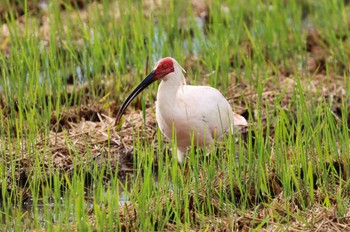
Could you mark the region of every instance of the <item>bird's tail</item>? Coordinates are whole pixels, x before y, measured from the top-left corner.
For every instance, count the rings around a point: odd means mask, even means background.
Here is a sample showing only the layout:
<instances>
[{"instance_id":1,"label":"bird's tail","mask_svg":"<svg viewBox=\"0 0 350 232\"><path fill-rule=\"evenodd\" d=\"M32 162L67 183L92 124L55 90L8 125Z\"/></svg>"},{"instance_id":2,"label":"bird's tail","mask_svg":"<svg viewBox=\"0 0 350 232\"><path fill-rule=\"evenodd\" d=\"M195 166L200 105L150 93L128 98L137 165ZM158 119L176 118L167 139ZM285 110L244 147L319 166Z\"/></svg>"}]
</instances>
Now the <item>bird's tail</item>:
<instances>
[{"instance_id":1,"label":"bird's tail","mask_svg":"<svg viewBox=\"0 0 350 232\"><path fill-rule=\"evenodd\" d=\"M239 115L235 113L233 113L234 122L233 125L236 126L240 127L241 126L246 126L248 125L246 119L240 115Z\"/></svg>"}]
</instances>

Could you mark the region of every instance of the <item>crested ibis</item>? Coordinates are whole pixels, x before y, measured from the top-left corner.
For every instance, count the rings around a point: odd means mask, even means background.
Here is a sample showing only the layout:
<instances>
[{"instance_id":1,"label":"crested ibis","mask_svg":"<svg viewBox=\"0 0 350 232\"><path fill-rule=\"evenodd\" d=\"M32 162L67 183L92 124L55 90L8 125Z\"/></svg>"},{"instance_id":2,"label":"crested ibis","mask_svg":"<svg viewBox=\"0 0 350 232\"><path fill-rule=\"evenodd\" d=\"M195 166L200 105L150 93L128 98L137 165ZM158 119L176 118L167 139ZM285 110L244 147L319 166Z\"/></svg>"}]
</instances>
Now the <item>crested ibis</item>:
<instances>
[{"instance_id":1,"label":"crested ibis","mask_svg":"<svg viewBox=\"0 0 350 232\"><path fill-rule=\"evenodd\" d=\"M123 103L116 116L116 124L119 124L122 115L132 100L144 89L152 83L158 80L162 81L161 82L158 89L156 105L156 119L159 127L162 133L166 138L171 139L175 134L177 142L177 157L179 162L183 162L184 156L189 146L191 146L191 140L194 139L194 144L203 147L212 144L216 138L220 138L225 133L232 132L235 126L246 126L247 122L245 118L233 112L231 106L225 98L217 89L207 86L200 86L186 85L185 79L183 74L184 70L174 58L167 57L158 61L153 69L147 76L132 92Z\"/></svg>"}]
</instances>

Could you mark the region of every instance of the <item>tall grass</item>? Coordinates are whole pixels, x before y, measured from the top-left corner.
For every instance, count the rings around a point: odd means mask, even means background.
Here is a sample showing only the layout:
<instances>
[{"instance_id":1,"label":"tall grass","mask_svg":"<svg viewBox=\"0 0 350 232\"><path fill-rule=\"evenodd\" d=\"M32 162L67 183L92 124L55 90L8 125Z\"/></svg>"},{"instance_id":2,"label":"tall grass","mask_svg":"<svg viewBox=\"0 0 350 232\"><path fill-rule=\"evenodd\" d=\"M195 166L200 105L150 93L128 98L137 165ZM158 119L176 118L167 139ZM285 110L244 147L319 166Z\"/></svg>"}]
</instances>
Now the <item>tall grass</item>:
<instances>
[{"instance_id":1,"label":"tall grass","mask_svg":"<svg viewBox=\"0 0 350 232\"><path fill-rule=\"evenodd\" d=\"M50 1L45 9L29 7L27 1L19 1L17 6L9 2L0 6L7 10L7 16L1 21L9 30L9 48L0 52L2 101L0 109L1 199L2 230L67 230L90 231L137 229L143 231L159 230L222 229L240 228L236 222L238 216L251 215L250 227L258 229L272 222L284 224L300 221L308 228L316 222L304 220L303 216L316 205L331 207L336 205L339 218L346 215L349 204L349 181L342 177L349 173L348 94L348 61L349 33L346 13L349 8L343 1L268 1L248 0L208 1L208 22L200 21L196 9L187 1L170 1L153 7L139 1L112 1L104 0L99 3L86 2L83 10L65 1ZM178 164L176 158L176 141L164 142L161 133L157 130L153 141L143 140L142 131L133 131L133 173L124 180L108 159L97 167L93 158L87 163L82 163L82 155L67 132L65 143L72 157L74 170L68 173L55 169L50 148L49 134L59 129L51 125L53 118L59 120L67 109L104 100L106 108L114 103L119 104L136 84L145 76L145 58L150 57L148 70L160 57L172 56L187 68L187 82L197 84L209 84L228 94L232 83L242 83L251 86L256 97L255 104L246 101L250 124L245 137L229 135L214 147L203 150L192 147L189 151L184 165ZM306 40L309 28L319 32L327 57L326 61L325 83L331 84L335 75L343 76L344 92L341 101L340 113L335 113L334 101L330 98L320 101L322 90L315 95L308 94L305 80L312 80L316 75L306 72L308 55ZM272 106L267 104L264 93L271 82L276 84L283 68L290 69L294 92L286 105L283 101L285 93L276 94ZM152 85L143 96L143 109L154 101L157 85ZM113 89L101 90L101 84L109 81L113 82ZM271 211L258 221L260 207ZM110 152L111 140L110 136L105 157L118 155ZM83 83L88 83L89 93L78 90ZM25 14L19 19L15 9L20 6ZM273 203L277 196L284 201L278 207ZM95 157L86 145L85 157ZM0 33L0 38L5 40L6 36ZM292 209L297 206L301 213ZM284 191L278 191L277 184ZM69 85L75 86L71 92Z\"/></svg>"}]
</instances>

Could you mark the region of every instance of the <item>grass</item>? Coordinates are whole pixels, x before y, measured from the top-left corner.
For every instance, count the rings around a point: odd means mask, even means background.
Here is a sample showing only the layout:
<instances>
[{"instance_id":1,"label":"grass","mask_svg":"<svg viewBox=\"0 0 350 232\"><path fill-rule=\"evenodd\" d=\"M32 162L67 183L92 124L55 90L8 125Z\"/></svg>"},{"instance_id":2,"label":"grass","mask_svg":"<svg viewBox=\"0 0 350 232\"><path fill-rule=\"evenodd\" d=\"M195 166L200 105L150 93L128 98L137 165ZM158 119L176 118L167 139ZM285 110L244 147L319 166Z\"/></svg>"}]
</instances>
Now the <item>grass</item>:
<instances>
[{"instance_id":1,"label":"grass","mask_svg":"<svg viewBox=\"0 0 350 232\"><path fill-rule=\"evenodd\" d=\"M41 5L39 1L6 1L0 4L1 19L0 46L1 99L0 103L1 201L2 230L92 231L129 230L151 231L156 230L285 230L348 229L350 211L349 190L349 80L349 5L344 1L310 1L306 0L280 1L238 0L216 1L166 1L162 3L150 1L113 1L103 0L98 3L87 1L54 1ZM145 75L145 60L149 57L148 71L159 58L172 55L186 69L187 83L213 85L227 96L237 112L248 118L249 128L235 135L229 135L213 147L203 150L192 147L189 151L184 165L179 165L172 151L176 150L176 141L165 141L156 126L154 108L157 85L152 86L131 105L122 127L114 128L113 119L119 106L129 92Z\"/></svg>"}]
</instances>

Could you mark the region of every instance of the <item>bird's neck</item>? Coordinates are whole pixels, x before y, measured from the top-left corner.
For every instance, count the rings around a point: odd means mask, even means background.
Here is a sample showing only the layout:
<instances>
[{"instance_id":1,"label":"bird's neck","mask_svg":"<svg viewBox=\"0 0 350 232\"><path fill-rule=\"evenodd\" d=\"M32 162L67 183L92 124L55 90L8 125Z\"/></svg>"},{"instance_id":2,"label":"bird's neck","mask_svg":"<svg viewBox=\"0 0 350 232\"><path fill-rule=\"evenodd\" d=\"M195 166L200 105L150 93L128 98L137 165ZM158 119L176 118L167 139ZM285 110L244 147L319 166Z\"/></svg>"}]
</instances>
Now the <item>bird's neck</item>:
<instances>
[{"instance_id":1,"label":"bird's neck","mask_svg":"<svg viewBox=\"0 0 350 232\"><path fill-rule=\"evenodd\" d=\"M177 93L182 90L186 84L184 76L181 69L174 69L176 70L172 73L171 73L164 77L159 86L158 91L157 100L165 101L169 103L175 100Z\"/></svg>"}]
</instances>

